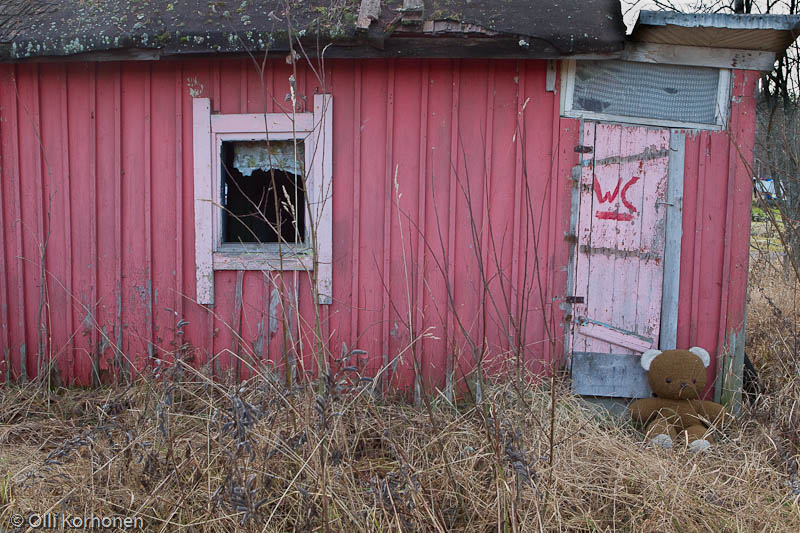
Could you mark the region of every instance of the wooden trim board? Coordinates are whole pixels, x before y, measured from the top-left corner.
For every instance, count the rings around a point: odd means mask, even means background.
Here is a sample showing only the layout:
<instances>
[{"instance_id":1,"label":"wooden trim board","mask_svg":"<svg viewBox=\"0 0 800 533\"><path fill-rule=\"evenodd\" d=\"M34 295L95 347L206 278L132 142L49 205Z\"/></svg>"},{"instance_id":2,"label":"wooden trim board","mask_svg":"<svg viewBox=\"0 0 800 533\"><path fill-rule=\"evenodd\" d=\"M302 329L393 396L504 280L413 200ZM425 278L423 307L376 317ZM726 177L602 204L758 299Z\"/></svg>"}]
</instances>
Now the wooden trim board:
<instances>
[{"instance_id":1,"label":"wooden trim board","mask_svg":"<svg viewBox=\"0 0 800 533\"><path fill-rule=\"evenodd\" d=\"M640 354L617 354L582 352L574 352L572 360L572 391L576 394L590 396L623 397L628 398L642 398L651 397L652 393L648 382L647 373L640 364Z\"/></svg>"},{"instance_id":2,"label":"wooden trim board","mask_svg":"<svg viewBox=\"0 0 800 533\"><path fill-rule=\"evenodd\" d=\"M675 349L677 340L678 312L682 230L684 165L685 153L685 134L680 131L672 130L670 136L670 144L667 191L665 204L667 209L666 220L666 236L664 262L664 270L659 344L660 350Z\"/></svg>"}]
</instances>

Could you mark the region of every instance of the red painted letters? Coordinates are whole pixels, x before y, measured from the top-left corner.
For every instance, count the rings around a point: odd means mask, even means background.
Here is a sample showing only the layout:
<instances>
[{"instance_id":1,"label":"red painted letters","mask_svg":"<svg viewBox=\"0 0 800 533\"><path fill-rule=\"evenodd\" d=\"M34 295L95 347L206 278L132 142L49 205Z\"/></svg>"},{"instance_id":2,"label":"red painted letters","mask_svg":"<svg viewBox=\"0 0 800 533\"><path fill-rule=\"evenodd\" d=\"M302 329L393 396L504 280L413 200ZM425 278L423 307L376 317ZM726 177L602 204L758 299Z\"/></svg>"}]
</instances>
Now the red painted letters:
<instances>
[{"instance_id":1,"label":"red painted letters","mask_svg":"<svg viewBox=\"0 0 800 533\"><path fill-rule=\"evenodd\" d=\"M623 187L620 196L622 203L630 212L628 213L621 213L617 211L599 211L595 213L596 218L604 220L610 220L629 221L633 219L633 213L637 212L636 207L628 201L626 196L628 189L641 178L637 176L633 176ZM593 180L593 188L599 203L614 202L619 192L621 182L621 178L619 178L613 192L604 194L597 180Z\"/></svg>"}]
</instances>

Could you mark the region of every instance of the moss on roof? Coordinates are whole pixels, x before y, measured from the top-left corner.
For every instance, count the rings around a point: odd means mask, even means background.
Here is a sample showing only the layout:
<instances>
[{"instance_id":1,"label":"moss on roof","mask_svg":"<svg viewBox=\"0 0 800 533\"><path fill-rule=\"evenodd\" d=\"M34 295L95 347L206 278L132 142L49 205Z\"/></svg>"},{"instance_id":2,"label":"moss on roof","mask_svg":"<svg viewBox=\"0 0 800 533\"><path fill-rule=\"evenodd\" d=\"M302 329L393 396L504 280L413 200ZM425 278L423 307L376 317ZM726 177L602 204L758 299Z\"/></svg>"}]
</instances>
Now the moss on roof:
<instances>
[{"instance_id":1,"label":"moss on roof","mask_svg":"<svg viewBox=\"0 0 800 533\"><path fill-rule=\"evenodd\" d=\"M288 49L289 35L314 42L348 44L366 40L365 34L355 28L361 0L0 0L0 56L9 59L115 52L134 49L152 50L164 55L193 53L238 52ZM425 0L422 18L404 27L403 35L414 34L414 23L421 34L423 21L448 20L485 28L505 38L519 38L521 47L531 40L564 54L617 51L622 47L624 32L619 4L613 0L528 1L522 0ZM388 37L394 28L389 25L402 13L402 0L383 0L381 18L370 30Z\"/></svg>"}]
</instances>

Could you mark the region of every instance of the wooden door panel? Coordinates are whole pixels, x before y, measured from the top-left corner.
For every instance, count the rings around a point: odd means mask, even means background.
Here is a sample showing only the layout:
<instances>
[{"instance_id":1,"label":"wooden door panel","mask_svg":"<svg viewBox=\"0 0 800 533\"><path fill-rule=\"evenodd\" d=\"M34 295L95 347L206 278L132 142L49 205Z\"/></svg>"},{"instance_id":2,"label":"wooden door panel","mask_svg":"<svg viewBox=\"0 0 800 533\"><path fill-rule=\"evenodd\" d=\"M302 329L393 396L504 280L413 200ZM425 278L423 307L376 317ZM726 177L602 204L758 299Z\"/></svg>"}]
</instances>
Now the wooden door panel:
<instances>
[{"instance_id":1,"label":"wooden door panel","mask_svg":"<svg viewBox=\"0 0 800 533\"><path fill-rule=\"evenodd\" d=\"M639 275L637 295L637 324L650 333L654 340L653 348L658 348L661 312L664 265L663 261L666 237L666 197L668 180L669 130L658 130L650 129L648 133L649 151L642 163L644 196L642 205L647 207L642 213L641 243L639 250Z\"/></svg>"},{"instance_id":2,"label":"wooden door panel","mask_svg":"<svg viewBox=\"0 0 800 533\"><path fill-rule=\"evenodd\" d=\"M591 207L589 219L579 221L590 228L588 248L579 253L579 257L586 260L581 264L588 270L588 290L585 301L586 308L582 316L602 323L613 324L614 318L614 291L616 254L607 252L617 249L618 236L615 217L625 214L619 212L620 204L620 168L619 159L622 148L622 128L613 125L597 124L595 131L594 156L591 188L584 188L581 192L581 203L587 202ZM593 337L586 337L586 351L607 353L613 348L609 343Z\"/></svg>"},{"instance_id":3,"label":"wooden door panel","mask_svg":"<svg viewBox=\"0 0 800 533\"><path fill-rule=\"evenodd\" d=\"M586 122L583 133L583 154L578 212L578 230L574 296L583 297L583 302L572 307L577 326L573 330L573 352L600 354L635 355L658 345L663 274L663 259L666 210L664 204L668 171L669 130Z\"/></svg>"}]
</instances>

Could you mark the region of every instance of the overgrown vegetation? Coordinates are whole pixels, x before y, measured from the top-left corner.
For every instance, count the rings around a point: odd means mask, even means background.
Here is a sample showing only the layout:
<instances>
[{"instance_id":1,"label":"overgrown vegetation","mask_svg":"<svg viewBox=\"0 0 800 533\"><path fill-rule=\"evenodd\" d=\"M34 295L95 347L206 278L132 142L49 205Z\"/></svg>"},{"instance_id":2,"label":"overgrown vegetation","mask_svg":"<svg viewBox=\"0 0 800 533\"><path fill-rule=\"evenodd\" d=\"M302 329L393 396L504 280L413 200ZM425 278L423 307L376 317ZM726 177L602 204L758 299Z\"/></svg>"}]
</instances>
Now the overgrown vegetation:
<instances>
[{"instance_id":1,"label":"overgrown vegetation","mask_svg":"<svg viewBox=\"0 0 800 533\"><path fill-rule=\"evenodd\" d=\"M551 465L546 421L551 393L540 382L527 384L524 394L509 383L487 383L482 406L451 407L446 401L434 401L430 411L399 401L377 399L357 376L331 376L322 395L303 385L288 390L262 375L240 385L215 383L202 373L180 363L169 371L145 377L132 386L89 391L61 390L51 403L32 386L4 387L1 406L0 462L10 473L4 492L10 499L0 507L0 523L8 523L13 513L56 512L143 517L147 530L252 531L328 530L339 531L518 531L551 530L588 531L610 530L685 531L798 530L800 526L796 472L797 439L790 434L798 423L799 380L786 380L784 364L766 355L759 359L767 390L757 407L743 412L737 425L710 453L695 455L680 448L665 450L646 447L640 433L626 421L586 405L563 390L554 414L559 436Z\"/></svg>"}]
</instances>

